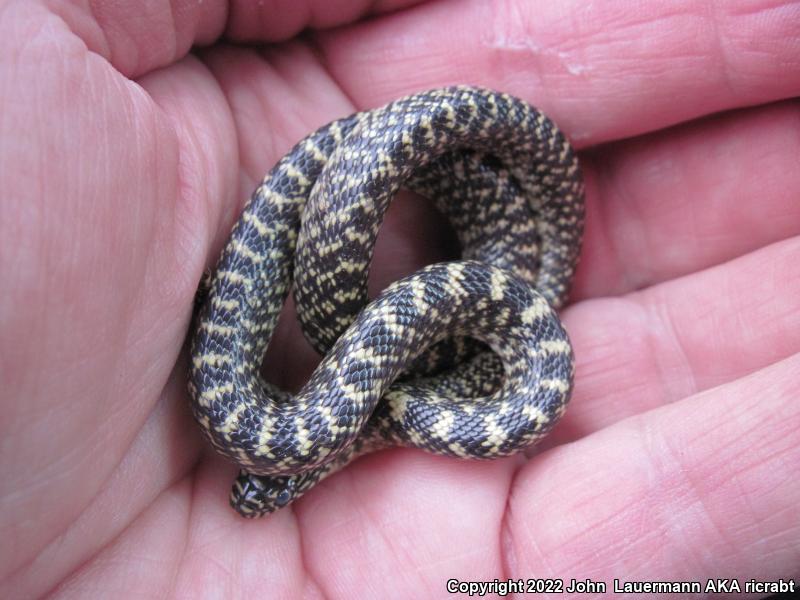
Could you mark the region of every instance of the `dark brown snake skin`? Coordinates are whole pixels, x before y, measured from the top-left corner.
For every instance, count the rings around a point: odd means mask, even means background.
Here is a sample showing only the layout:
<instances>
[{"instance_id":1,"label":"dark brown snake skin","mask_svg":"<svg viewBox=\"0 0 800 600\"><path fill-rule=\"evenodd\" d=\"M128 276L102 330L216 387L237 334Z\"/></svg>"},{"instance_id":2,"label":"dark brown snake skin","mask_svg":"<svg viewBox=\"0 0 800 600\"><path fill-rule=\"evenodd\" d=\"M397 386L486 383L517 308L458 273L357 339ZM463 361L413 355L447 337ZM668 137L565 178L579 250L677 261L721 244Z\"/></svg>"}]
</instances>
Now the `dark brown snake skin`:
<instances>
[{"instance_id":1,"label":"dark brown snake skin","mask_svg":"<svg viewBox=\"0 0 800 600\"><path fill-rule=\"evenodd\" d=\"M326 476L363 453L390 445L406 445L461 458L490 459L516 453L540 440L563 414L571 393L574 367L571 345L555 311L565 302L580 250L584 217L582 173L569 143L550 120L524 101L489 90L460 86L420 93L331 123L299 142L269 173L253 195L236 226L211 278L192 339L190 389L194 416L215 448L242 467L231 494L231 505L245 517L259 516L289 504ZM369 304L366 285L375 239L389 203L401 185L427 196L448 217L458 236L465 260L433 265L395 283ZM258 371L291 284L306 338L325 356L305 387L293 397L264 381Z\"/></svg>"}]
</instances>

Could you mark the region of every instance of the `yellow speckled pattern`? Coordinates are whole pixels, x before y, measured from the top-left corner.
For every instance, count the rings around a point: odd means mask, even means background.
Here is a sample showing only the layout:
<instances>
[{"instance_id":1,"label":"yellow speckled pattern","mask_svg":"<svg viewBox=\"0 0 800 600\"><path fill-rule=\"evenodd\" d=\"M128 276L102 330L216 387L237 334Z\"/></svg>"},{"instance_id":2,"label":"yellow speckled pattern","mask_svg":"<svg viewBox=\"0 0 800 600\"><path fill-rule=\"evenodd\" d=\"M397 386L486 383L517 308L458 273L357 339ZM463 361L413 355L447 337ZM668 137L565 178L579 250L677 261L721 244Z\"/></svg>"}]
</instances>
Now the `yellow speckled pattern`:
<instances>
[{"instance_id":1,"label":"yellow speckled pattern","mask_svg":"<svg viewBox=\"0 0 800 600\"><path fill-rule=\"evenodd\" d=\"M245 517L260 516L289 504L326 476L363 453L391 445L407 445L454 457L486 459L509 455L535 443L551 429L563 413L571 393L574 367L571 345L555 311L565 302L579 254L584 222L583 182L580 168L570 145L551 120L522 100L485 89L458 86L416 94L331 123L299 142L267 175L248 203L207 283L207 295L197 315L192 343L189 388L194 416L215 448L242 468L231 493L231 505ZM458 236L465 260L432 265L391 285L376 300L368 302L366 285L375 239L389 203L401 185L425 195L447 216ZM303 389L294 397L263 380L259 371L278 316L292 284L304 335L325 357Z\"/></svg>"}]
</instances>

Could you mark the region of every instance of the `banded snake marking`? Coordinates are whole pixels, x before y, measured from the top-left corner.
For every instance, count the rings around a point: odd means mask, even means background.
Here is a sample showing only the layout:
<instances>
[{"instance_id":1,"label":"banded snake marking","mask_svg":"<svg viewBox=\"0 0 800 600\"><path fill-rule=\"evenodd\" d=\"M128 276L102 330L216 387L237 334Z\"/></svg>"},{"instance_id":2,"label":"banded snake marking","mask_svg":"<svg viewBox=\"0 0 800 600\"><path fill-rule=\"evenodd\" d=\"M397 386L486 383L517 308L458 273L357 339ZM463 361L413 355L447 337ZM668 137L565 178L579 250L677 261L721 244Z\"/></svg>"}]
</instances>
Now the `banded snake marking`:
<instances>
[{"instance_id":1,"label":"banded snake marking","mask_svg":"<svg viewBox=\"0 0 800 600\"><path fill-rule=\"evenodd\" d=\"M231 494L231 504L243 517L257 517L289 504L325 477L363 453L392 445L405 445L455 457L489 459L516 453L541 439L563 414L571 393L574 373L572 347L555 311L565 303L579 254L584 222L583 180L575 153L552 121L522 100L486 89L457 86L412 95L375 110L362 112L326 125L299 142L265 177L245 208L207 284L207 296L196 317L192 341L189 390L195 418L215 449L241 466ZM366 284L376 236L391 199L402 185L430 199L452 224L462 249L463 260L432 265L395 283L369 303ZM304 335L324 357L306 385L294 397L263 380L259 369L282 307L292 285Z\"/></svg>"}]
</instances>

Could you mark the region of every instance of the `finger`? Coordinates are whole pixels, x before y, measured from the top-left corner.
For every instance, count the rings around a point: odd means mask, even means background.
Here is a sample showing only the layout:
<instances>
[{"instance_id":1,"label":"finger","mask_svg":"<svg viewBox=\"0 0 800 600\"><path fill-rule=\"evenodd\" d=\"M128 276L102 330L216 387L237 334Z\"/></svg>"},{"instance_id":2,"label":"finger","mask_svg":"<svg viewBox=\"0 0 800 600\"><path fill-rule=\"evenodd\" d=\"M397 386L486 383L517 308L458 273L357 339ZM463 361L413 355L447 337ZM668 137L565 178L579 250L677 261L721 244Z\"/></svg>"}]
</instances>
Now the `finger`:
<instances>
[{"instance_id":1,"label":"finger","mask_svg":"<svg viewBox=\"0 0 800 600\"><path fill-rule=\"evenodd\" d=\"M103 57L127 77L139 77L156 69L175 63L187 55L192 47L211 44L224 34L234 39L272 42L288 39L307 27L330 27L354 21L365 15L395 10L415 3L421 0L383 0L376 2L365 0L316 0L253 2L246 0L171 0L167 2L136 3L100 2L90 4L74 3L50 3L47 8L55 12L49 17L44 8L35 5L16 12L15 19L23 12L40 21L48 18L55 24L59 19L84 42L90 51ZM14 7L19 8L26 3L17 3ZM7 17L13 11L4 11Z\"/></svg>"},{"instance_id":2,"label":"finger","mask_svg":"<svg viewBox=\"0 0 800 600\"><path fill-rule=\"evenodd\" d=\"M547 112L580 147L639 134L717 111L795 96L800 92L796 29L800 14L800 5L794 2L732 2L712 4L693 0L677 3L641 3L633 11L628 4L505 0L499 2L453 0L424 4L398 14L316 36L330 72L360 108L376 106L413 91L453 83L474 83L496 88L527 99Z\"/></svg>"},{"instance_id":3,"label":"finger","mask_svg":"<svg viewBox=\"0 0 800 600\"><path fill-rule=\"evenodd\" d=\"M586 152L582 157L588 184L585 245L575 284L573 299L621 294L728 261L742 254L800 233L800 205L795 201L800 189L800 172L796 167L796 157L800 155L800 103L792 101L734 112Z\"/></svg>"},{"instance_id":4,"label":"finger","mask_svg":"<svg viewBox=\"0 0 800 600\"><path fill-rule=\"evenodd\" d=\"M307 28L324 29L354 22L366 15L395 11L419 3L424 0L307 0L300 2L293 0L270 0L266 2L250 2L240 0L231 3L229 20L226 31L229 37L238 41L277 41L289 39Z\"/></svg>"},{"instance_id":5,"label":"finger","mask_svg":"<svg viewBox=\"0 0 800 600\"><path fill-rule=\"evenodd\" d=\"M737 576L743 581L751 577L766 580L799 576L800 555L800 480L790 475L800 470L800 407L800 356L796 355L745 378L627 420L601 432L533 459L522 469L512 489L502 547L509 549L504 559L510 577L594 578L608 581L638 573L638 579L665 581Z\"/></svg>"},{"instance_id":6,"label":"finger","mask_svg":"<svg viewBox=\"0 0 800 600\"><path fill-rule=\"evenodd\" d=\"M519 457L490 462L455 461L406 448L368 456L322 483L298 504L296 511L303 540L307 569L326 597L346 598L365 594L370 597L440 597L447 578L454 577L491 580L501 570L498 532L506 509L506 495Z\"/></svg>"},{"instance_id":7,"label":"finger","mask_svg":"<svg viewBox=\"0 0 800 600\"><path fill-rule=\"evenodd\" d=\"M130 3L107 2L83 3L48 3L48 11L54 11L52 16L41 16L46 10L37 7L40 18L48 18L54 22L58 20L87 46L88 51L104 58L119 72L130 78L139 77L156 69L170 65L186 56L193 45L210 44L223 33L228 12L228 2L221 0L194 2L190 0L170 0L166 2Z\"/></svg>"},{"instance_id":8,"label":"finger","mask_svg":"<svg viewBox=\"0 0 800 600\"><path fill-rule=\"evenodd\" d=\"M578 303L566 311L565 318L575 348L577 371L574 397L562 422L546 441L548 445L574 440L624 418L732 381L800 352L800 268L797 258L800 247L800 236L772 245L720 266L622 297L591 300Z\"/></svg>"}]
</instances>

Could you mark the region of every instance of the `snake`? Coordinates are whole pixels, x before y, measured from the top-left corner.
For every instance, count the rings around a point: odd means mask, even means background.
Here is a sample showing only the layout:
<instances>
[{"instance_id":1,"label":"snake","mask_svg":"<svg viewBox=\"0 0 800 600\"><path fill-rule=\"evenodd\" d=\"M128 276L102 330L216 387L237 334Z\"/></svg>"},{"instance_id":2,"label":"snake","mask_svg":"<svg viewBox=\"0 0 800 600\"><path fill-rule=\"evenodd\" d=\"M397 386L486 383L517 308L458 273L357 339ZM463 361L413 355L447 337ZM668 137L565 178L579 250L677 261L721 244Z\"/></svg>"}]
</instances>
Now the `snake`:
<instances>
[{"instance_id":1,"label":"snake","mask_svg":"<svg viewBox=\"0 0 800 600\"><path fill-rule=\"evenodd\" d=\"M191 338L188 388L193 416L214 449L240 467L228 502L244 518L258 517L288 506L330 475L364 454L393 446L415 447L435 454L468 459L493 459L519 453L541 440L562 417L571 396L575 372L573 347L557 312L567 300L580 252L585 219L583 174L572 146L552 120L524 100L491 89L461 85L420 92L331 122L299 141L266 175L245 206L213 270L205 280ZM462 258L428 266L395 282L371 300L366 289L376 239L388 206L401 188L427 197L446 218L457 236ZM305 338L323 357L305 385L295 395L279 388L261 376L262 363L281 310L291 291Z\"/></svg>"}]
</instances>

